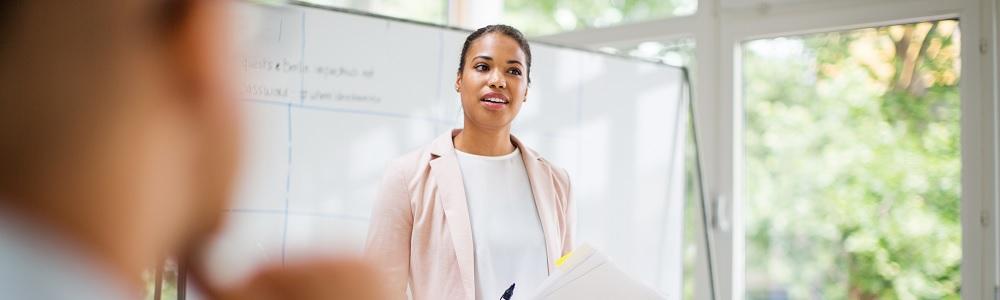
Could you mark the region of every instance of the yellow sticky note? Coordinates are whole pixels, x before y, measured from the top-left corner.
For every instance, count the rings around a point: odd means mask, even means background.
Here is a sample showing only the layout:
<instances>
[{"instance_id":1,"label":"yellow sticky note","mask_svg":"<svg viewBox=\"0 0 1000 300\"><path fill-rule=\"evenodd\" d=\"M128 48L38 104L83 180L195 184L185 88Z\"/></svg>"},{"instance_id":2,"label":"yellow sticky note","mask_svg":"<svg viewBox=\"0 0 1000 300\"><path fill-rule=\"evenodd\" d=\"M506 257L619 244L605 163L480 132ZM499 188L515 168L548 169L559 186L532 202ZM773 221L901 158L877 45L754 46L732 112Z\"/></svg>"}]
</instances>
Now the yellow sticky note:
<instances>
[{"instance_id":1,"label":"yellow sticky note","mask_svg":"<svg viewBox=\"0 0 1000 300\"><path fill-rule=\"evenodd\" d=\"M559 267L564 264L567 259L571 256L573 252L571 250L570 252L566 254L560 258L555 261L555 265L558 267Z\"/></svg>"}]
</instances>

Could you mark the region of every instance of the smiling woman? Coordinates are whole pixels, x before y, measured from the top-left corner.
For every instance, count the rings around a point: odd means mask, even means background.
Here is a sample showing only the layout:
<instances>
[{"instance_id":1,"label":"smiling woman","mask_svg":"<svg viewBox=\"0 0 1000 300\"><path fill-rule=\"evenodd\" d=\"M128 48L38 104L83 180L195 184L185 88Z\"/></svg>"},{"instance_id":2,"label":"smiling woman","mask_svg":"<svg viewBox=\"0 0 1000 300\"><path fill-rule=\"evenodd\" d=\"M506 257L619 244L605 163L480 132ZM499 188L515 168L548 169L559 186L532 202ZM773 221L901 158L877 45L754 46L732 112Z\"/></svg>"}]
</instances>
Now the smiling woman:
<instances>
[{"instance_id":1,"label":"smiling woman","mask_svg":"<svg viewBox=\"0 0 1000 300\"><path fill-rule=\"evenodd\" d=\"M455 84L464 112L464 127L443 134L428 145L394 160L383 179L372 214L366 252L380 268L384 279L395 298L404 298L408 284L414 299L495 299L512 288L515 295L531 295L552 269L554 260L571 251L573 222L568 174L564 170L553 165L511 135L511 125L527 98L531 61L530 46L517 29L503 25L491 25L470 33L463 46Z\"/></svg>"}]
</instances>

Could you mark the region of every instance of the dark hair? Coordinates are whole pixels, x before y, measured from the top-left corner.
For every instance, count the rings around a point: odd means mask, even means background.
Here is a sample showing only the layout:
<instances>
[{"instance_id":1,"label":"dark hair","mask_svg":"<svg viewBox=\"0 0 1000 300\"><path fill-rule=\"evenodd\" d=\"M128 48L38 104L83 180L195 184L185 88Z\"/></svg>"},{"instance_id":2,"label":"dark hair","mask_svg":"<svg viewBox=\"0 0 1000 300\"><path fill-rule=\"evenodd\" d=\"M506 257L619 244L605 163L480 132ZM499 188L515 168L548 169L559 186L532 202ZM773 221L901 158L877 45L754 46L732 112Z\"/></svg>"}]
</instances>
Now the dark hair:
<instances>
[{"instance_id":1,"label":"dark hair","mask_svg":"<svg viewBox=\"0 0 1000 300\"><path fill-rule=\"evenodd\" d=\"M529 44L522 33L517 29L508 25L498 24L483 27L471 33L466 39L461 50L460 61L458 69L458 74L462 74L465 64L465 58L470 45L484 35L491 33L501 33L515 40L525 55L526 59L526 75L529 85L531 81L530 73L532 58Z\"/></svg>"}]
</instances>

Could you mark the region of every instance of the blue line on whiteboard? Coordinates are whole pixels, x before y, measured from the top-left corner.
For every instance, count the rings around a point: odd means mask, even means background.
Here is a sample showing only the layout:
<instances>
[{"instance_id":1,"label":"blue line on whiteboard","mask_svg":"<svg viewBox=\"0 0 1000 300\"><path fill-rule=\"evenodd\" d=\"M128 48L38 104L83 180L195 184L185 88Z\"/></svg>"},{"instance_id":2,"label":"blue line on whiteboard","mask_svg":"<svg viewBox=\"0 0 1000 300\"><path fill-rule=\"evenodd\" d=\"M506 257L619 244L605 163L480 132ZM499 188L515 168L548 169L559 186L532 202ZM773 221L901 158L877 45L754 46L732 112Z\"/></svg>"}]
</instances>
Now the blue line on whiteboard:
<instances>
[{"instance_id":1,"label":"blue line on whiteboard","mask_svg":"<svg viewBox=\"0 0 1000 300\"><path fill-rule=\"evenodd\" d=\"M288 153L287 160L288 165L287 166L288 173L286 174L284 220L282 240L282 263L284 266L285 260L285 255L287 246L287 242L288 214L290 198L290 183L291 179L292 157L292 104L287 104L288 129L287 136L288 134L287 140L288 144L287 149Z\"/></svg>"},{"instance_id":2,"label":"blue line on whiteboard","mask_svg":"<svg viewBox=\"0 0 1000 300\"><path fill-rule=\"evenodd\" d=\"M327 218L357 221L368 221L369 219L368 217L351 215L347 214L324 213L316 212L312 212L294 211L289 213L293 215L300 216L305 216Z\"/></svg>"},{"instance_id":3,"label":"blue line on whiteboard","mask_svg":"<svg viewBox=\"0 0 1000 300\"><path fill-rule=\"evenodd\" d=\"M426 117L409 115L392 113L351 109L335 108L315 106L310 106L302 105L301 108L306 108L315 110L319 110L335 112L348 113L358 114L373 115L377 116L397 118L417 120L432 122L438 122L442 121L431 117Z\"/></svg>"},{"instance_id":4,"label":"blue line on whiteboard","mask_svg":"<svg viewBox=\"0 0 1000 300\"><path fill-rule=\"evenodd\" d=\"M297 105L295 103L283 101L275 100L254 99L248 98L244 98L243 101L260 104L274 105L284 107L290 104L295 105Z\"/></svg>"},{"instance_id":5,"label":"blue line on whiteboard","mask_svg":"<svg viewBox=\"0 0 1000 300\"><path fill-rule=\"evenodd\" d=\"M435 119L436 118L401 114L364 110L338 108L317 106L311 105L298 104L290 102L285 102L272 100L254 99L245 98L244 101L255 103L263 104L284 106L289 105L294 108L302 109L328 111L334 112L345 113L369 115L387 117L407 119L424 121L436 123L448 123L447 121Z\"/></svg>"},{"instance_id":6,"label":"blue line on whiteboard","mask_svg":"<svg viewBox=\"0 0 1000 300\"><path fill-rule=\"evenodd\" d=\"M346 214L327 213L298 211L288 211L277 209L228 209L224 212L231 213L240 213L263 214L283 215L298 216L304 216L325 218L346 220L355 221L368 221L369 217Z\"/></svg>"}]
</instances>

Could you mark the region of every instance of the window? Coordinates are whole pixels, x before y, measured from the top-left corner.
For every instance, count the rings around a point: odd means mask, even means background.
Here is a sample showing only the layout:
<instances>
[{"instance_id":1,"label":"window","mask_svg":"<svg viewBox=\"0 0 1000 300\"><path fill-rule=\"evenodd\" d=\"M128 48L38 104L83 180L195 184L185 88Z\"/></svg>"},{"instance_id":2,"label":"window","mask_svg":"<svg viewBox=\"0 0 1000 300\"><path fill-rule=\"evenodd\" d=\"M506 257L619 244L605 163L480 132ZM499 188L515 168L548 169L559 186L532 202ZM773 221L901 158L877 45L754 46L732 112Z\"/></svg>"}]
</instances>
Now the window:
<instances>
[{"instance_id":1,"label":"window","mask_svg":"<svg viewBox=\"0 0 1000 300\"><path fill-rule=\"evenodd\" d=\"M746 299L959 299L961 232L959 217L960 182L959 103L960 33L957 20L945 20L848 31L748 41L742 44L742 96L745 102L746 200Z\"/></svg>"},{"instance_id":2,"label":"window","mask_svg":"<svg viewBox=\"0 0 1000 300\"><path fill-rule=\"evenodd\" d=\"M681 16L694 14L697 8L697 0L586 0L582 1L562 0L504 0L504 22L516 26L528 35L533 36L551 34L585 28L604 27L625 23L677 16Z\"/></svg>"},{"instance_id":3,"label":"window","mask_svg":"<svg viewBox=\"0 0 1000 300\"><path fill-rule=\"evenodd\" d=\"M436 24L448 24L447 20L448 0L301 0L303 2L317 5L352 9L398 18L413 20Z\"/></svg>"}]
</instances>

